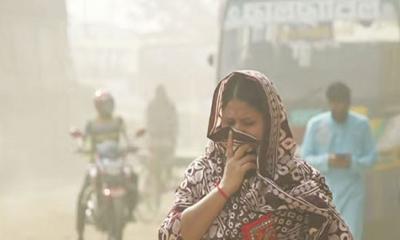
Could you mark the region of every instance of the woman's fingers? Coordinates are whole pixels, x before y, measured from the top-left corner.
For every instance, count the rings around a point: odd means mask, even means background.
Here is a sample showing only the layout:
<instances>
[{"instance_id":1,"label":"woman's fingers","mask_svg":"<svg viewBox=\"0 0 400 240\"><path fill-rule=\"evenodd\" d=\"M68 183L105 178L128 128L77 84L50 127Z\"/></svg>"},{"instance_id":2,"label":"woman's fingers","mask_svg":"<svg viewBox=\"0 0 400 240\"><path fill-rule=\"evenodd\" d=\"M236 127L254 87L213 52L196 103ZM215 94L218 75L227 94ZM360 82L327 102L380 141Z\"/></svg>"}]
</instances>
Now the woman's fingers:
<instances>
[{"instance_id":1,"label":"woman's fingers","mask_svg":"<svg viewBox=\"0 0 400 240\"><path fill-rule=\"evenodd\" d=\"M247 155L239 160L238 162L240 166L241 166L249 162L256 163L256 155L252 154L251 155Z\"/></svg>"},{"instance_id":2,"label":"woman's fingers","mask_svg":"<svg viewBox=\"0 0 400 240\"><path fill-rule=\"evenodd\" d=\"M257 167L256 163L251 161L245 163L241 166L241 170L244 174L248 171L252 169L256 169Z\"/></svg>"},{"instance_id":3,"label":"woman's fingers","mask_svg":"<svg viewBox=\"0 0 400 240\"><path fill-rule=\"evenodd\" d=\"M245 175L247 171L257 168L256 161L256 155L253 153L254 147L248 144L241 146L233 153L233 143L232 132L230 132L228 138L226 146L227 147L227 151L226 155L229 160L227 162L225 166L224 176L221 181L222 181L228 192L233 193L237 191L240 187L243 181Z\"/></svg>"},{"instance_id":4,"label":"woman's fingers","mask_svg":"<svg viewBox=\"0 0 400 240\"><path fill-rule=\"evenodd\" d=\"M226 144L227 149L227 153L226 155L227 159L228 159L232 158L234 153L233 152L233 135L232 130L230 130L228 135L227 146Z\"/></svg>"},{"instance_id":5,"label":"woman's fingers","mask_svg":"<svg viewBox=\"0 0 400 240\"><path fill-rule=\"evenodd\" d=\"M253 147L249 144L245 144L243 145L242 145L238 148L234 154L235 159L240 159L242 158L247 154L253 150Z\"/></svg>"}]
</instances>

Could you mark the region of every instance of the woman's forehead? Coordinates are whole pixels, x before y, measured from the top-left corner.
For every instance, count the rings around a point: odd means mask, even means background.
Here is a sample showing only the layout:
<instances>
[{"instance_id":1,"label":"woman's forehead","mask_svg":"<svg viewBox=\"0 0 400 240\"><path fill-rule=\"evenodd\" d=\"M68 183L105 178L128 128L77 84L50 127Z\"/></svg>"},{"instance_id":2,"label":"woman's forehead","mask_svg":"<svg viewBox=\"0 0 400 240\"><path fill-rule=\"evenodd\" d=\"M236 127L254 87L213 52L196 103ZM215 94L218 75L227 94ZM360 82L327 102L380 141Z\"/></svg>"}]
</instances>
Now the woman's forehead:
<instances>
[{"instance_id":1,"label":"woman's forehead","mask_svg":"<svg viewBox=\"0 0 400 240\"><path fill-rule=\"evenodd\" d=\"M239 99L234 99L230 100L227 105L222 111L222 116L225 117L232 117L239 118L237 117L244 118L249 117L260 114L254 107L247 103Z\"/></svg>"}]
</instances>

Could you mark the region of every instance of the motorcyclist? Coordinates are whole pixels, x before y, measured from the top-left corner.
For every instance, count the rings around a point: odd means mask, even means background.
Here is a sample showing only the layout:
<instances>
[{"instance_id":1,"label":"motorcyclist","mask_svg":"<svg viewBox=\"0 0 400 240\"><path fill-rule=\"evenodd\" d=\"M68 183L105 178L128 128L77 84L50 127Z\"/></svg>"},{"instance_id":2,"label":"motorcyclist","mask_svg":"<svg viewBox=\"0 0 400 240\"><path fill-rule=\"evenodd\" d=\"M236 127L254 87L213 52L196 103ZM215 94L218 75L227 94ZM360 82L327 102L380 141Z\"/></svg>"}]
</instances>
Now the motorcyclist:
<instances>
[{"instance_id":1,"label":"motorcyclist","mask_svg":"<svg viewBox=\"0 0 400 240\"><path fill-rule=\"evenodd\" d=\"M114 110L115 104L113 96L107 90L96 90L94 98L94 105L97 112L97 117L94 119L87 122L83 137L78 150L89 154L90 162L92 164L94 163L96 155L96 147L107 141L115 141L120 148L132 149L127 133L125 124L122 118L114 115ZM85 221L85 204L84 193L90 184L89 174L86 174L84 183L79 194L77 208L77 225L78 239L82 240L84 231ZM131 170L131 173L128 182L128 194L129 220L133 220L132 212L137 202L137 176Z\"/></svg>"}]
</instances>

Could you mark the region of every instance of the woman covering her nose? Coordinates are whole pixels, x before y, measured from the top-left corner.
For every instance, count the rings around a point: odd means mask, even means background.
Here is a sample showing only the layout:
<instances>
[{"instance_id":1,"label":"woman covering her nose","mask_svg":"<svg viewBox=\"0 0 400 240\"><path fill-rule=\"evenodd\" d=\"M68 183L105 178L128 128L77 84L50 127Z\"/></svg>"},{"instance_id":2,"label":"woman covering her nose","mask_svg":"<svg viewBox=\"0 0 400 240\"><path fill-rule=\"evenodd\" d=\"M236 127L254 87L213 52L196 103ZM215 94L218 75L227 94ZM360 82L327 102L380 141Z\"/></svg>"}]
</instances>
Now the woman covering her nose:
<instances>
[{"instance_id":1,"label":"woman covering her nose","mask_svg":"<svg viewBox=\"0 0 400 240\"><path fill-rule=\"evenodd\" d=\"M294 155L296 144L293 139L283 104L272 82L264 75L255 71L238 71L230 74L220 82L214 93L207 136L210 140L204 155L193 161L185 172L183 180L177 189L175 202L159 230L159 239L183 239L187 240L204 239L298 239L352 239L352 235L332 204L332 195L319 172Z\"/></svg>"}]
</instances>

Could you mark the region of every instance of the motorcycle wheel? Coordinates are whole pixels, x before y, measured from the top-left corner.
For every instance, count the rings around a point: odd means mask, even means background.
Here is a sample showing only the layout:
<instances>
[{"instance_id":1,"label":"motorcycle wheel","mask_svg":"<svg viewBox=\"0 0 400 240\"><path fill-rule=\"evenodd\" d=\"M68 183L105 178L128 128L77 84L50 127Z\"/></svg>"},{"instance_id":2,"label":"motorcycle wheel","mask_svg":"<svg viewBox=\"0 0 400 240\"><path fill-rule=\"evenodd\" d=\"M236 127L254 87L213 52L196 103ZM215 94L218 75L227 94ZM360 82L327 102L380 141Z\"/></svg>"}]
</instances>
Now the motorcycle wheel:
<instances>
[{"instance_id":1,"label":"motorcycle wheel","mask_svg":"<svg viewBox=\"0 0 400 240\"><path fill-rule=\"evenodd\" d=\"M125 226L126 216L125 217L126 206L124 198L114 198L116 199L112 199L109 215L109 225L108 236L108 240L122 240L123 238L123 231Z\"/></svg>"}]
</instances>

